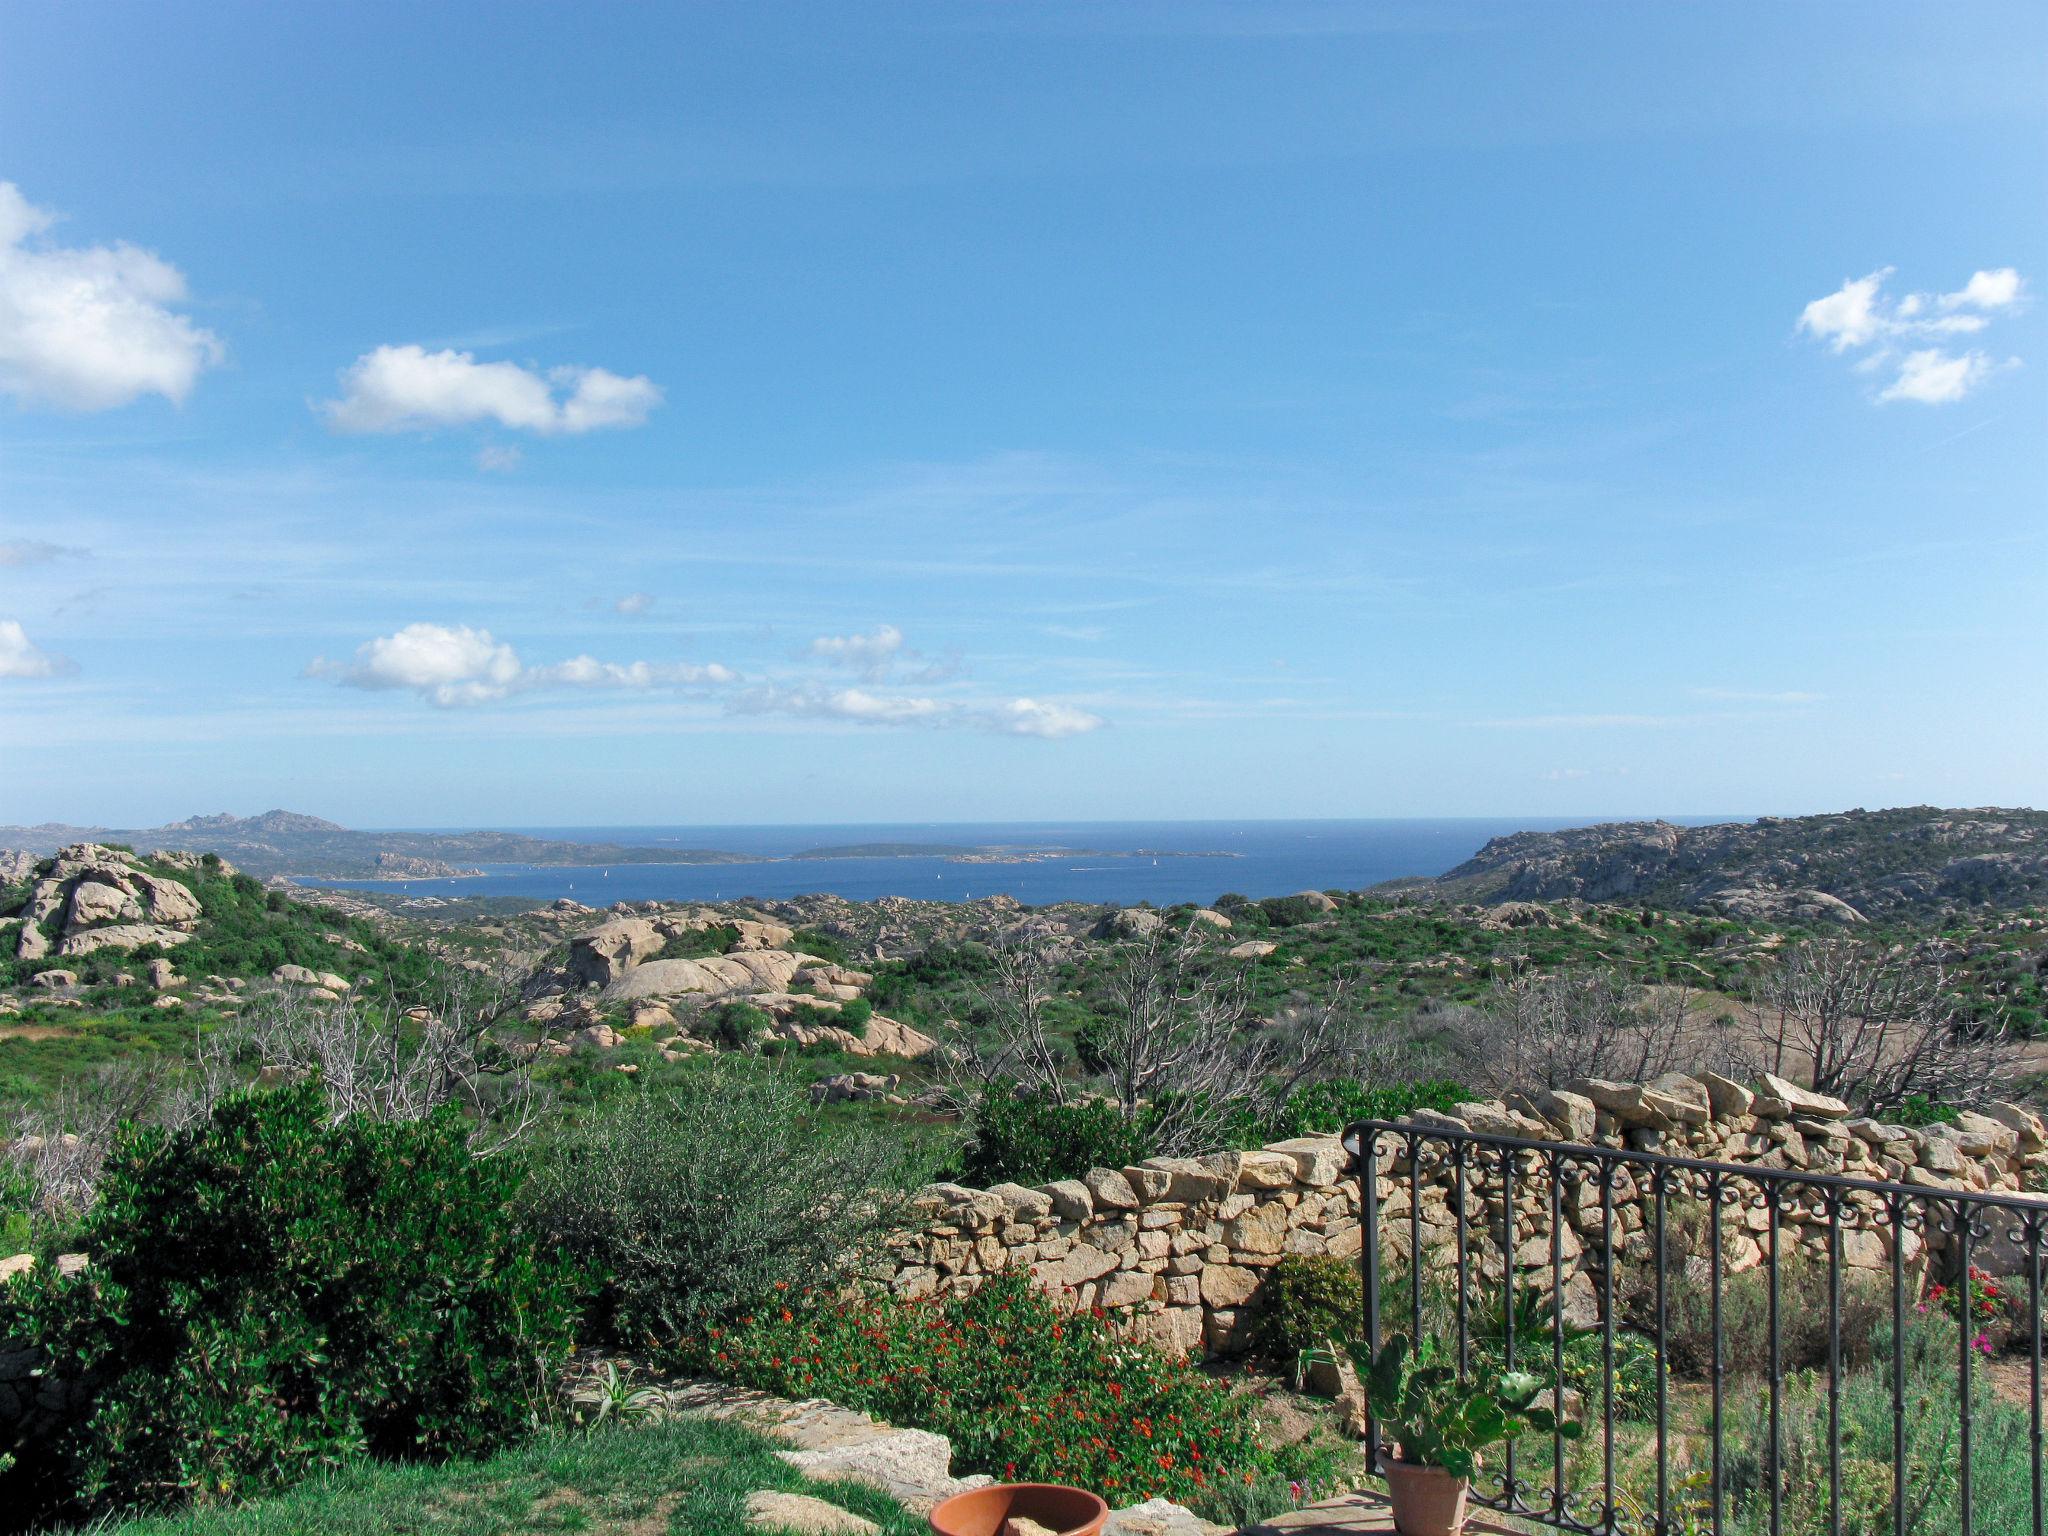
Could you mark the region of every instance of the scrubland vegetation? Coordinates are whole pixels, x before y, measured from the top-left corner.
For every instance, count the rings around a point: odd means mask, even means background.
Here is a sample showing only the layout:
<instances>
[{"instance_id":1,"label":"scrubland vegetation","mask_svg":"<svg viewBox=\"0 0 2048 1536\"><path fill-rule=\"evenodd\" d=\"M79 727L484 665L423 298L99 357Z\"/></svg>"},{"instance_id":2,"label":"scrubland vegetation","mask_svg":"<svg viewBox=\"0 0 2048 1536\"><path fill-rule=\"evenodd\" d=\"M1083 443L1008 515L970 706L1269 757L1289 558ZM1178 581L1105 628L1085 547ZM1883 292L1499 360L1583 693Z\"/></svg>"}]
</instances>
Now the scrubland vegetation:
<instances>
[{"instance_id":1,"label":"scrubland vegetation","mask_svg":"<svg viewBox=\"0 0 2048 1536\"><path fill-rule=\"evenodd\" d=\"M2042 929L2028 916L1985 921L1970 937L1814 934L1694 914L1583 907L1500 916L1349 896L1218 902L1229 930L1186 908L1096 936L944 935L878 963L831 925L800 930L791 944L874 976L833 1018L857 1039L876 1015L921 1026L941 1043L892 1102L814 1103L813 1081L873 1061L770 1037L766 1013L739 996L686 1013L704 1054L680 1055L629 1029L612 1048L537 1055L512 960L541 958L507 923L496 938L344 917L209 867L180 873L206 907L192 939L163 954L185 974L249 982L165 1009L120 977L159 955L105 952L80 959L82 1008L59 1008L25 990L0 1046L15 1122L0 1187L6 1246L38 1255L0 1299L0 1335L31 1341L63 1393L22 1420L0 1490L14 1530L139 1510L202 1510L129 1528L241 1531L241 1500L344 1529L383 1530L376 1505L403 1490L461 1522L489 1506L510 1530L557 1494L725 1529L740 1482L763 1488L759 1444L708 1425L574 1437L560 1383L574 1347L803 1395L819 1394L952 1435L966 1469L1088 1482L1131 1503L1157 1492L1236 1520L1359 1473L1335 1440L1275 1441L1253 1428L1257 1402L1206 1371L1122 1339L1114 1314L1057 1315L1024 1283L999 1280L967 1299L838 1301L927 1178L1038 1184L1155 1155L1248 1146L1584 1075L1642 1079L1676 1066L1774 1067L1893 1119L1942 1119L2019 1070L2012 1039L2039 1020ZM1954 1416L1954 1385L1931 1364L1963 1323L1936 1310L1893 1342L1887 1321L1852 1291L1845 1316L1851 1422L1889 1420L1889 1350L1903 1347L1930 1425ZM1337 1260L1291 1257L1269 1275L1259 1348L1276 1379L1357 1326L1355 1270ZM1758 1295L1744 1276L1726 1295L1735 1529L1755 1526ZM1625 1464L1641 1462L1658 1366L1641 1293L1623 1285L1615 1390ZM1787 1464L1813 1453L1816 1284L1796 1263L1787 1267ZM2016 1410L1992 1396L1980 1407L1980 1521L2026 1490ZM1666 1320L1680 1443L1696 1445L1706 1319L1683 1289ZM1474 1351L1546 1355L1549 1311L1494 1297L1467 1318ZM1587 1403L1603 1393L1598 1336L1572 1331L1561 1386ZM661 1504L657 1468L716 1440L722 1468ZM351 990L323 1001L265 983L283 965L343 971ZM1931 1519L1942 1519L1947 1448L1934 1429L1913 1444ZM665 959L722 953L736 934L708 925L670 943ZM894 1530L901 1512L854 1499ZM1878 1497L1864 1467L1853 1496Z\"/></svg>"}]
</instances>

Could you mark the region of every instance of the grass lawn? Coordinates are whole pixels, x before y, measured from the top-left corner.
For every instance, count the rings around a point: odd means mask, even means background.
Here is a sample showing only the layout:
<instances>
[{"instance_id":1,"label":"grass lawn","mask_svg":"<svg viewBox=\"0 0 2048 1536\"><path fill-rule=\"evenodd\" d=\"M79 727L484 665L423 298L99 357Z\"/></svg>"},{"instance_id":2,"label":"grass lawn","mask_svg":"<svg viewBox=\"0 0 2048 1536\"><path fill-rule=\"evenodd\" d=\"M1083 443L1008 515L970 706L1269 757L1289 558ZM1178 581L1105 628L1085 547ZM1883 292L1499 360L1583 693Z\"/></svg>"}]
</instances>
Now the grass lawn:
<instances>
[{"instance_id":1,"label":"grass lawn","mask_svg":"<svg viewBox=\"0 0 2048 1536\"><path fill-rule=\"evenodd\" d=\"M745 1498L756 1489L801 1493L831 1502L877 1523L888 1536L919 1536L925 1523L876 1490L849 1482L820 1483L807 1478L774 1457L772 1442L737 1426L698 1418L553 1436L483 1461L437 1466L363 1465L300 1486L287 1493L246 1505L110 1523L91 1528L95 1536L524 1536L529 1533L569 1536L751 1536L745 1521Z\"/></svg>"}]
</instances>

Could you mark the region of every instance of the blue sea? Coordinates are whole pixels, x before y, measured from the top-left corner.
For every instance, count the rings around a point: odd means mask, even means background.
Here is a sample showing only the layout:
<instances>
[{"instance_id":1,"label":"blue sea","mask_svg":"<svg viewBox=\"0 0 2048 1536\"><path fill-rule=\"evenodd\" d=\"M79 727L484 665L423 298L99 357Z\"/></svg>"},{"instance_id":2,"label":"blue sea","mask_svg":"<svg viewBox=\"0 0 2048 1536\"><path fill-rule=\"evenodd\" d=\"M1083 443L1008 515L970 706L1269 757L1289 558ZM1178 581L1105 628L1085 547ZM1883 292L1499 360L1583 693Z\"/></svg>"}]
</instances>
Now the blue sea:
<instances>
[{"instance_id":1,"label":"blue sea","mask_svg":"<svg viewBox=\"0 0 2048 1536\"><path fill-rule=\"evenodd\" d=\"M955 901L1003 893L1031 905L1065 901L1117 904L1203 902L1231 892L1257 898L1313 889L1358 889L1397 877L1439 875L1470 857L1492 836L1585 825L1585 820L1489 819L1111 823L961 823L839 826L513 828L539 838L657 848L715 849L758 856L760 862L714 865L483 866L483 877L402 882L411 895L504 896L541 901L567 896L597 907L621 900L706 901L832 893L860 901L887 895ZM1157 857L1067 855L1043 862L959 863L937 856L789 860L787 856L814 848L875 843L939 844L1030 849L1162 850ZM319 883L392 891L399 882L333 881Z\"/></svg>"}]
</instances>

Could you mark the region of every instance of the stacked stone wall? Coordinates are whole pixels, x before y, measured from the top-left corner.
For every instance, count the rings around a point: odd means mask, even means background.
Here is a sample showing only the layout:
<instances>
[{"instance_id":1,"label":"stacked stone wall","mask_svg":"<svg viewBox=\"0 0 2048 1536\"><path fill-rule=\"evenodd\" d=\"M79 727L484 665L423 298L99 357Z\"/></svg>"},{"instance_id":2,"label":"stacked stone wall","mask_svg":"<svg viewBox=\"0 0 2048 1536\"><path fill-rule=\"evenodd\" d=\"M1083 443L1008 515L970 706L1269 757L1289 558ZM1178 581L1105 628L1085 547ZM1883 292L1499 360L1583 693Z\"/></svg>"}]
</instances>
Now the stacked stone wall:
<instances>
[{"instance_id":1,"label":"stacked stone wall","mask_svg":"<svg viewBox=\"0 0 2048 1536\"><path fill-rule=\"evenodd\" d=\"M1129 1309L1136 1333L1172 1351L1240 1352L1249 1345L1265 1278L1289 1253L1357 1260L1362 1242L1359 1180L1339 1136L1327 1135L1193 1158L1161 1158L1033 1188L1008 1183L984 1191L944 1183L921 1192L918 1224L894 1237L882 1276L895 1294L914 1297L972 1292L990 1275L1022 1270L1070 1306ZM1707 1072L1634 1085L1600 1080L1410 1117L1415 1126L1673 1154L1745 1168L1822 1173L1901 1183L1917 1190L2019 1193L2048 1188L2048 1129L2031 1110L2001 1103L1952 1125L1907 1127L1852 1116L1845 1105L1770 1076L1751 1087ZM1467 1245L1477 1272L1498 1282L1507 1250L1521 1282L1547 1293L1552 1262L1547 1158L1522 1158L1515 1184L1513 1240L1509 1245L1498 1163L1474 1147L1465 1169ZM1612 1210L1617 1254L1645 1253L1656 1194L1641 1165L1619 1169L1604 1209L1595 1179L1560 1177L1557 1249L1570 1309L1583 1317L1593 1302L1604 1241L1603 1209ZM1455 1249L1457 1176L1444 1142L1423 1138L1421 1168L1411 1169L1403 1137L1382 1138L1377 1165L1383 1257L1405 1262L1418 1204L1425 1264L1448 1264ZM1938 1218L1895 1231L1879 1194L1849 1196L1842 1209L1842 1259L1852 1270L1888 1270L1895 1242L1917 1277L1949 1241ZM1723 1268L1732 1274L1762 1262L1771 1217L1755 1181L1733 1180L1723 1218ZM1828 1217L1817 1201L1780 1200L1777 1217L1788 1240L1825 1253ZM1665 1187L1667 1213L1695 1188L1677 1181ZM2021 1259L1992 1245L1983 1256L2016 1269Z\"/></svg>"}]
</instances>

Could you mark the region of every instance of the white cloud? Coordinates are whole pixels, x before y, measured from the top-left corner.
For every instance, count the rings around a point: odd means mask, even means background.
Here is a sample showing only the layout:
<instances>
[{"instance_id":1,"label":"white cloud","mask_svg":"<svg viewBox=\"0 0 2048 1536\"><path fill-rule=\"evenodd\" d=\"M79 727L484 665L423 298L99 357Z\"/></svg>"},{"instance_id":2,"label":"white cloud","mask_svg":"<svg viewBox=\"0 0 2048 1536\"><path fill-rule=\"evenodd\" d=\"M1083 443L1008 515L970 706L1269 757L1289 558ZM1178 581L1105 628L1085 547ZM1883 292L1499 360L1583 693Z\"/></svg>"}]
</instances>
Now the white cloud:
<instances>
[{"instance_id":1,"label":"white cloud","mask_svg":"<svg viewBox=\"0 0 2048 1536\"><path fill-rule=\"evenodd\" d=\"M171 309L188 297L183 274L153 253L130 245L64 247L41 238L55 221L54 215L29 203L15 184L0 181L0 389L20 401L82 411L110 409L151 393L182 403L202 370L225 356L221 340Z\"/></svg>"},{"instance_id":2,"label":"white cloud","mask_svg":"<svg viewBox=\"0 0 2048 1536\"><path fill-rule=\"evenodd\" d=\"M478 451L477 464L479 469L490 473L508 473L518 468L523 461L523 452L515 445L487 445Z\"/></svg>"},{"instance_id":3,"label":"white cloud","mask_svg":"<svg viewBox=\"0 0 2048 1536\"><path fill-rule=\"evenodd\" d=\"M323 406L334 430L361 433L419 431L489 422L510 429L552 435L640 425L662 400L662 390L644 376L624 377L600 368L557 367L544 374L511 362L478 362L472 353L447 349L430 353L418 345L381 346L362 356L342 374L343 396Z\"/></svg>"},{"instance_id":4,"label":"white cloud","mask_svg":"<svg viewBox=\"0 0 2048 1536\"><path fill-rule=\"evenodd\" d=\"M737 681L737 674L720 664L604 662L586 655L536 667L524 665L511 645L497 641L488 630L415 622L388 636L374 638L358 648L352 661L339 662L317 657L306 672L354 689L411 691L440 708L500 701L514 693L551 689L609 689L642 690L723 684Z\"/></svg>"},{"instance_id":5,"label":"white cloud","mask_svg":"<svg viewBox=\"0 0 2048 1536\"><path fill-rule=\"evenodd\" d=\"M904 638L897 626L884 623L867 633L839 636L819 636L810 643L809 650L811 655L861 672L872 678L886 672L903 648Z\"/></svg>"},{"instance_id":6,"label":"white cloud","mask_svg":"<svg viewBox=\"0 0 2048 1536\"><path fill-rule=\"evenodd\" d=\"M2021 297L2022 279L2015 267L1976 271L1962 290L1941 296L1939 302L1943 310L1970 307L1981 309L2002 309L2012 307Z\"/></svg>"},{"instance_id":7,"label":"white cloud","mask_svg":"<svg viewBox=\"0 0 2048 1536\"><path fill-rule=\"evenodd\" d=\"M654 604L656 600L652 594L636 591L618 598L612 605L613 612L623 616L636 617L645 614Z\"/></svg>"},{"instance_id":8,"label":"white cloud","mask_svg":"<svg viewBox=\"0 0 2048 1536\"><path fill-rule=\"evenodd\" d=\"M1799 328L1827 342L1838 353L1873 340L1883 333L1886 322L1878 312L1878 297L1883 284L1892 269L1884 268L1863 278L1847 280L1833 293L1808 303L1800 314Z\"/></svg>"},{"instance_id":9,"label":"white cloud","mask_svg":"<svg viewBox=\"0 0 2048 1536\"><path fill-rule=\"evenodd\" d=\"M614 688L639 690L707 684L724 684L736 681L739 674L720 664L660 663L637 661L626 663L603 662L584 654L569 660L522 671L518 682L522 688L553 687Z\"/></svg>"},{"instance_id":10,"label":"white cloud","mask_svg":"<svg viewBox=\"0 0 2048 1536\"><path fill-rule=\"evenodd\" d=\"M75 548L41 540L0 541L0 568L20 568L43 564L82 553Z\"/></svg>"},{"instance_id":11,"label":"white cloud","mask_svg":"<svg viewBox=\"0 0 2048 1536\"><path fill-rule=\"evenodd\" d=\"M1092 731L1105 723L1100 716L1069 706L1020 697L1000 707L992 715L997 728L1011 734L1039 737L1045 739L1059 739Z\"/></svg>"},{"instance_id":12,"label":"white cloud","mask_svg":"<svg viewBox=\"0 0 2048 1536\"><path fill-rule=\"evenodd\" d=\"M30 640L20 622L12 619L0 619L0 679L21 680L50 678L74 670L67 658L44 652Z\"/></svg>"},{"instance_id":13,"label":"white cloud","mask_svg":"<svg viewBox=\"0 0 2048 1536\"><path fill-rule=\"evenodd\" d=\"M1961 400L1995 371L1991 359L1979 350L1955 356L1934 348L1909 352L1900 363L1898 375L1877 397L1880 402L1905 401L1933 404L1949 403Z\"/></svg>"},{"instance_id":14,"label":"white cloud","mask_svg":"<svg viewBox=\"0 0 2048 1536\"><path fill-rule=\"evenodd\" d=\"M917 725L987 730L1003 734L1059 739L1093 730L1106 723L1099 717L1069 706L1023 698L987 703L940 700L925 696L880 694L861 688L832 689L764 687L743 694L732 700L732 708L739 713L784 715L890 726Z\"/></svg>"},{"instance_id":15,"label":"white cloud","mask_svg":"<svg viewBox=\"0 0 2048 1536\"><path fill-rule=\"evenodd\" d=\"M1935 341L1982 332L1991 324L1990 314L2014 309L2022 300L2024 283L2016 268L1977 270L1962 289L1944 294L1911 293L1891 303L1882 290L1893 269L1886 267L1859 279L1848 280L1838 290L1804 306L1796 328L1827 343L1836 354L1869 347L1852 366L1859 375L1892 374L1891 382L1874 395L1880 404L1899 400L1938 405L1962 399L1999 370L1987 354L1973 350L1958 355L1932 345L1900 351L1910 341Z\"/></svg>"}]
</instances>

